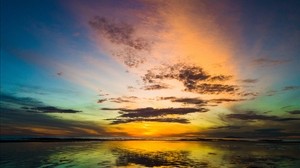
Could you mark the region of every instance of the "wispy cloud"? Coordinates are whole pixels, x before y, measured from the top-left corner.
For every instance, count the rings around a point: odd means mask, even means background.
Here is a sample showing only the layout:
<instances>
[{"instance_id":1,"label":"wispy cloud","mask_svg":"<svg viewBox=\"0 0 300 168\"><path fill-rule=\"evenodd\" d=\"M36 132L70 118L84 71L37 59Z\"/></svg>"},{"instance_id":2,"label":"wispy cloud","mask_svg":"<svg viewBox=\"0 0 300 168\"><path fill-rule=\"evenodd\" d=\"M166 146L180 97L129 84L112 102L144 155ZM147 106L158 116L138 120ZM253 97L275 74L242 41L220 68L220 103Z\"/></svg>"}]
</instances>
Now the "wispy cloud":
<instances>
[{"instance_id":1,"label":"wispy cloud","mask_svg":"<svg viewBox=\"0 0 300 168\"><path fill-rule=\"evenodd\" d=\"M293 111L288 111L288 113L293 114L300 114L300 110L291 110Z\"/></svg>"},{"instance_id":2,"label":"wispy cloud","mask_svg":"<svg viewBox=\"0 0 300 168\"><path fill-rule=\"evenodd\" d=\"M252 61L253 65L260 66L276 65L278 65L290 62L290 60L280 60L265 58L257 58L259 59L255 59Z\"/></svg>"},{"instance_id":3,"label":"wispy cloud","mask_svg":"<svg viewBox=\"0 0 300 168\"><path fill-rule=\"evenodd\" d=\"M185 86L185 91L194 92L201 94L216 94L225 93L232 94L236 93L239 89L239 87L235 85L223 84L224 80L225 81L231 80L232 76L219 75L215 76L210 75L201 68L201 67L193 65L175 64L176 65L166 66L156 69L148 70L146 74L142 78L145 83L152 83L156 84L164 80L174 79L180 81ZM213 83L208 83L212 81ZM216 84L215 82L220 82Z\"/></svg>"},{"instance_id":4,"label":"wispy cloud","mask_svg":"<svg viewBox=\"0 0 300 168\"><path fill-rule=\"evenodd\" d=\"M96 16L91 20L89 22L90 26L99 32L102 37L106 38L112 43L119 46L124 46L122 49L116 50L112 53L114 55L121 58L127 66L132 67L136 67L143 63L144 62L146 58L145 56L140 54L139 52L144 51L149 52L151 49L151 43L143 37L139 37L135 34L135 30L133 26L126 23L120 22L122 23L114 23L114 22L103 17Z\"/></svg>"},{"instance_id":5,"label":"wispy cloud","mask_svg":"<svg viewBox=\"0 0 300 168\"><path fill-rule=\"evenodd\" d=\"M231 119L235 119L249 121L259 120L264 121L277 121L281 122L288 121L293 121L300 120L300 118L292 118L282 117L270 115L257 114L256 112L252 111L248 111L244 113L234 113L226 115L227 118Z\"/></svg>"},{"instance_id":6,"label":"wispy cloud","mask_svg":"<svg viewBox=\"0 0 300 168\"><path fill-rule=\"evenodd\" d=\"M47 113L74 113L83 112L81 111L70 109L59 108L52 106L42 106L40 107L22 107L22 109L26 110L28 112L32 112Z\"/></svg>"},{"instance_id":7,"label":"wispy cloud","mask_svg":"<svg viewBox=\"0 0 300 168\"><path fill-rule=\"evenodd\" d=\"M160 122L177 123L186 124L190 123L188 119L182 118L117 118L113 119L106 119L113 122L110 123L113 125L117 124L121 124L135 122Z\"/></svg>"}]
</instances>

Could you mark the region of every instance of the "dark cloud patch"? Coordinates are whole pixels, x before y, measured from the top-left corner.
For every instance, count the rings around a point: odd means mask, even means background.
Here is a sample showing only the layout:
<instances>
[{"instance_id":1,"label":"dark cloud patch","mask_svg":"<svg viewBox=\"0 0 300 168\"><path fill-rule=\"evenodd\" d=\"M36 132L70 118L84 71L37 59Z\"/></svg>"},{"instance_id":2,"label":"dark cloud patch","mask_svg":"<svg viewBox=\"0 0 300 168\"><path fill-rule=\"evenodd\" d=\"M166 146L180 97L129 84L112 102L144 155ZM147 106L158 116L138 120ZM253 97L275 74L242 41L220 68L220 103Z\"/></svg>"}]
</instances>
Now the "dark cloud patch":
<instances>
[{"instance_id":1,"label":"dark cloud patch","mask_svg":"<svg viewBox=\"0 0 300 168\"><path fill-rule=\"evenodd\" d=\"M136 101L137 97L133 96L121 96L123 97L111 98L107 99L111 102L118 103L129 103L134 102L135 99Z\"/></svg>"},{"instance_id":2,"label":"dark cloud patch","mask_svg":"<svg viewBox=\"0 0 300 168\"><path fill-rule=\"evenodd\" d=\"M187 104L202 105L208 104L206 103L208 102L199 98L178 98L170 100L173 102L177 102Z\"/></svg>"},{"instance_id":3,"label":"dark cloud patch","mask_svg":"<svg viewBox=\"0 0 300 168\"><path fill-rule=\"evenodd\" d=\"M210 102L215 103L219 103L218 104L220 103L227 102L234 102L248 100L246 99L231 99L225 98L222 98L218 99L212 99L208 101Z\"/></svg>"},{"instance_id":4,"label":"dark cloud patch","mask_svg":"<svg viewBox=\"0 0 300 168\"><path fill-rule=\"evenodd\" d=\"M207 112L208 110L209 109L201 108L170 108L156 109L149 107L147 108L128 109L124 108L103 108L100 110L109 110L118 111L119 115L118 117L111 119L106 119L112 121L111 125L112 124L117 124L133 122L140 122L144 121L151 122L172 122L186 124L190 122L187 119L183 118L173 118L175 117L168 118L167 115L185 115L191 113L203 112Z\"/></svg>"},{"instance_id":5,"label":"dark cloud patch","mask_svg":"<svg viewBox=\"0 0 300 168\"><path fill-rule=\"evenodd\" d=\"M293 121L300 120L300 118L284 118L277 116L273 116L258 114L256 112L252 111L247 111L249 112L242 113L238 113L228 114L226 117L230 119L235 119L249 121L259 120L264 121L283 121L281 122L288 121Z\"/></svg>"},{"instance_id":6,"label":"dark cloud patch","mask_svg":"<svg viewBox=\"0 0 300 168\"><path fill-rule=\"evenodd\" d=\"M283 88L282 91L288 91L300 89L300 86L287 86Z\"/></svg>"},{"instance_id":7,"label":"dark cloud patch","mask_svg":"<svg viewBox=\"0 0 300 168\"><path fill-rule=\"evenodd\" d=\"M91 20L89 21L89 25L96 30L104 37L108 39L111 42L117 45L121 45L126 46L122 48L124 49L118 50L113 52L113 55L119 57L123 59L125 64L130 67L135 67L141 64L145 61L145 57L142 57L140 53L138 52L145 51L149 52L151 49L151 43L147 40L145 38L139 37L136 36L135 30L133 26L126 23L115 23L112 21L108 19L103 17L96 16Z\"/></svg>"},{"instance_id":8,"label":"dark cloud patch","mask_svg":"<svg viewBox=\"0 0 300 168\"><path fill-rule=\"evenodd\" d=\"M96 102L98 103L102 103L108 100L106 99L100 99Z\"/></svg>"},{"instance_id":9,"label":"dark cloud patch","mask_svg":"<svg viewBox=\"0 0 300 168\"><path fill-rule=\"evenodd\" d=\"M202 94L218 94L225 93L232 94L236 93L239 89L238 87L234 85L216 84L202 83L204 84L195 85L195 86L191 88L188 88L185 90L195 92Z\"/></svg>"},{"instance_id":10,"label":"dark cloud patch","mask_svg":"<svg viewBox=\"0 0 300 168\"><path fill-rule=\"evenodd\" d=\"M67 109L59 108L52 106L44 106L42 107L34 107L28 108L28 107L23 107L23 109L26 109L27 108L27 113L28 112L32 112L47 113L77 113L82 111L79 111L71 109Z\"/></svg>"},{"instance_id":11,"label":"dark cloud patch","mask_svg":"<svg viewBox=\"0 0 300 168\"><path fill-rule=\"evenodd\" d=\"M208 110L209 109L201 108L170 108L156 109L149 107L147 108L128 109L120 109L119 113L121 114L120 117L126 117L130 118L145 117L143 118L152 117L162 116L171 115L183 115L191 113L200 112L207 112Z\"/></svg>"},{"instance_id":12,"label":"dark cloud patch","mask_svg":"<svg viewBox=\"0 0 300 168\"><path fill-rule=\"evenodd\" d=\"M83 121L67 120L49 115L45 114L52 113L77 113L81 111L76 110L60 108L52 106L49 106L44 103L33 98L27 97L20 97L10 94L5 94L1 93L1 98L0 100L1 104L0 108L1 122L1 135L11 135L34 136L62 136L60 135L69 136L86 136L105 135L109 135L102 126L96 123Z\"/></svg>"},{"instance_id":13,"label":"dark cloud patch","mask_svg":"<svg viewBox=\"0 0 300 168\"><path fill-rule=\"evenodd\" d=\"M249 96L254 97L255 97L259 95L259 93L257 92L241 92L236 94L244 97L251 97Z\"/></svg>"},{"instance_id":14,"label":"dark cloud patch","mask_svg":"<svg viewBox=\"0 0 300 168\"><path fill-rule=\"evenodd\" d=\"M263 129L257 129L254 131L264 133L276 132L280 132L285 129L279 128L265 128Z\"/></svg>"},{"instance_id":15,"label":"dark cloud patch","mask_svg":"<svg viewBox=\"0 0 300 168\"><path fill-rule=\"evenodd\" d=\"M217 75L219 76L213 76L208 80L210 81L214 81L212 82L217 81L225 81L229 80L234 76Z\"/></svg>"},{"instance_id":16,"label":"dark cloud patch","mask_svg":"<svg viewBox=\"0 0 300 168\"><path fill-rule=\"evenodd\" d=\"M12 95L7 94L3 94L1 93L0 97L1 97L0 101L1 105L2 108L20 110L26 110L26 112L48 113L76 113L81 112L81 111L70 109L59 108L59 107L45 105L44 103L33 98L27 97L19 97Z\"/></svg>"},{"instance_id":17,"label":"dark cloud patch","mask_svg":"<svg viewBox=\"0 0 300 168\"><path fill-rule=\"evenodd\" d=\"M165 84L160 83L160 84L147 85L143 87L142 88L142 89L147 90L153 90L168 89L169 87L169 86Z\"/></svg>"},{"instance_id":18,"label":"dark cloud patch","mask_svg":"<svg viewBox=\"0 0 300 168\"><path fill-rule=\"evenodd\" d=\"M229 125L227 126L220 126L209 128L212 129L224 129L233 130L240 129L244 126L239 126Z\"/></svg>"},{"instance_id":19,"label":"dark cloud patch","mask_svg":"<svg viewBox=\"0 0 300 168\"><path fill-rule=\"evenodd\" d=\"M185 91L194 92L202 94L216 94L225 93L234 94L239 90L238 86L232 85L228 85L220 83L215 83L216 82L223 82L231 79L233 77L231 76L220 75L214 76L210 75L201 68L202 67L191 65L187 65L180 63L169 66L164 66L159 68L155 68L147 71L147 72L142 78L145 84L149 83L154 84L161 83L162 80L171 79L177 80L183 83L184 87L185 87ZM214 83L208 83L213 81Z\"/></svg>"},{"instance_id":20,"label":"dark cloud patch","mask_svg":"<svg viewBox=\"0 0 300 168\"><path fill-rule=\"evenodd\" d=\"M293 111L288 111L288 113L293 114L300 114L300 110L291 110Z\"/></svg>"},{"instance_id":21,"label":"dark cloud patch","mask_svg":"<svg viewBox=\"0 0 300 168\"><path fill-rule=\"evenodd\" d=\"M251 62L255 65L261 66L274 65L278 65L283 64L291 61L289 60L278 60L263 58L258 58L260 59L255 59Z\"/></svg>"},{"instance_id":22,"label":"dark cloud patch","mask_svg":"<svg viewBox=\"0 0 300 168\"><path fill-rule=\"evenodd\" d=\"M244 80L239 80L244 83L248 83L252 84L253 83L257 83L258 81L258 79L242 79Z\"/></svg>"},{"instance_id":23,"label":"dark cloud patch","mask_svg":"<svg viewBox=\"0 0 300 168\"><path fill-rule=\"evenodd\" d=\"M133 122L160 122L177 123L186 124L190 123L187 119L183 118L118 118L114 119L106 119L109 120L113 121L110 124L114 125L117 124L121 124Z\"/></svg>"},{"instance_id":24,"label":"dark cloud patch","mask_svg":"<svg viewBox=\"0 0 300 168\"><path fill-rule=\"evenodd\" d=\"M28 97L19 97L9 94L7 94L1 93L0 96L1 107L8 106L14 106L12 107L21 106L40 106L45 105L42 102L32 98Z\"/></svg>"},{"instance_id":25,"label":"dark cloud patch","mask_svg":"<svg viewBox=\"0 0 300 168\"><path fill-rule=\"evenodd\" d=\"M101 108L100 110L110 111L114 111L123 110L123 108Z\"/></svg>"}]
</instances>

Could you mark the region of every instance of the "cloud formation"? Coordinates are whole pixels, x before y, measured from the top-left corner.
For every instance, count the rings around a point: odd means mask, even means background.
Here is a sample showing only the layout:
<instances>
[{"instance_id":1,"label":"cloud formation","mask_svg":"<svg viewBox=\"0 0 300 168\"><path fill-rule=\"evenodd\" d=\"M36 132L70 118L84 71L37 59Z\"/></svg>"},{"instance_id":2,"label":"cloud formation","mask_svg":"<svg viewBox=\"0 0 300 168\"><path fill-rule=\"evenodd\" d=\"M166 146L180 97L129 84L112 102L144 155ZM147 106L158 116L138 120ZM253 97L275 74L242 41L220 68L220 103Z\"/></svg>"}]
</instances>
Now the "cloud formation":
<instances>
[{"instance_id":1,"label":"cloud formation","mask_svg":"<svg viewBox=\"0 0 300 168\"><path fill-rule=\"evenodd\" d=\"M255 59L251 62L255 65L260 66L277 65L283 64L289 62L291 61L289 60L278 60L266 58L257 58L259 59Z\"/></svg>"},{"instance_id":2,"label":"cloud formation","mask_svg":"<svg viewBox=\"0 0 300 168\"><path fill-rule=\"evenodd\" d=\"M127 66L132 67L136 67L144 62L146 58L144 55L140 54L140 52L149 52L151 49L151 45L148 40L144 39L146 38L136 36L135 30L133 26L123 22L119 23L115 23L107 18L98 16L95 16L94 18L89 21L90 26L98 32L99 32L101 36L107 39L112 43L119 46L123 46L118 50L111 49L113 50L113 55L118 57L122 59Z\"/></svg>"},{"instance_id":3,"label":"cloud formation","mask_svg":"<svg viewBox=\"0 0 300 168\"><path fill-rule=\"evenodd\" d=\"M215 76L210 75L201 68L201 67L193 65L187 65L180 63L169 66L164 66L160 68L157 68L149 70L147 72L142 78L145 84L149 83L154 84L159 83L163 80L168 79L166 80L173 79L177 80L182 82L185 88L185 91L194 92L202 94L218 94L225 93L232 94L236 93L239 89L239 87L235 85L223 84L224 80L225 81L231 80L232 76L219 75ZM218 81L220 83L214 83Z\"/></svg>"},{"instance_id":4,"label":"cloud formation","mask_svg":"<svg viewBox=\"0 0 300 168\"><path fill-rule=\"evenodd\" d=\"M293 111L288 111L288 113L293 114L300 114L300 110L291 110Z\"/></svg>"},{"instance_id":5,"label":"cloud formation","mask_svg":"<svg viewBox=\"0 0 300 168\"><path fill-rule=\"evenodd\" d=\"M187 119L183 118L117 118L113 119L106 119L112 121L110 124L114 125L117 124L121 124L133 122L162 122L177 123L186 124L190 123Z\"/></svg>"},{"instance_id":6,"label":"cloud formation","mask_svg":"<svg viewBox=\"0 0 300 168\"><path fill-rule=\"evenodd\" d=\"M149 122L173 122L185 124L190 122L187 119L175 117L170 118L165 116L172 115L185 115L191 113L202 112L206 112L209 110L205 108L172 108L156 109L149 107L145 108L130 109L122 108L103 108L100 110L109 110L118 111L119 115L118 117L111 119L106 119L112 121L111 125L112 124L116 124L134 122L148 121Z\"/></svg>"},{"instance_id":7,"label":"cloud formation","mask_svg":"<svg viewBox=\"0 0 300 168\"><path fill-rule=\"evenodd\" d=\"M249 112L241 113L234 113L226 115L227 118L230 119L235 119L249 121L259 120L264 121L283 121L281 122L288 121L293 121L300 120L300 118L289 118L276 116L264 115L255 113L257 112L251 111L247 111Z\"/></svg>"},{"instance_id":8,"label":"cloud formation","mask_svg":"<svg viewBox=\"0 0 300 168\"><path fill-rule=\"evenodd\" d=\"M41 107L23 107L23 110L24 108L27 112L31 112L46 113L74 113L83 112L81 111L71 109L67 109L59 108L52 106L43 106Z\"/></svg>"}]
</instances>

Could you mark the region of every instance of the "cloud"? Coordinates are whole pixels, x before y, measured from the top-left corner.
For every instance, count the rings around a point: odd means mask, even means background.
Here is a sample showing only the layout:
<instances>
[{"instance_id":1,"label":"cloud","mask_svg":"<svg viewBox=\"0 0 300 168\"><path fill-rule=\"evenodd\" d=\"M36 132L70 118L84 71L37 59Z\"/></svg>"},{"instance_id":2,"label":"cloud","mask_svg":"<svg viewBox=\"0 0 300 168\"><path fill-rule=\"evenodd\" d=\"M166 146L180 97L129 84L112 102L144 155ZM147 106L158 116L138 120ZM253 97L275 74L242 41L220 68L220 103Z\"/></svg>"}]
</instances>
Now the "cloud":
<instances>
[{"instance_id":1,"label":"cloud","mask_svg":"<svg viewBox=\"0 0 300 168\"><path fill-rule=\"evenodd\" d=\"M134 102L132 101L138 98L134 96L121 96L123 97L111 98L107 99L111 102L118 103L127 103Z\"/></svg>"},{"instance_id":2,"label":"cloud","mask_svg":"<svg viewBox=\"0 0 300 168\"><path fill-rule=\"evenodd\" d=\"M257 120L266 121L291 121L300 120L300 118L284 118L276 116L271 116L267 115L257 114L256 112L252 111L248 111L244 113L239 113L227 114L226 117L230 119L235 119L249 121Z\"/></svg>"},{"instance_id":3,"label":"cloud","mask_svg":"<svg viewBox=\"0 0 300 168\"><path fill-rule=\"evenodd\" d=\"M182 82L185 88L185 91L194 92L202 94L216 94L225 93L234 94L239 90L238 86L225 84L215 83L207 83L210 82L222 82L230 80L232 76L219 75L215 76L210 75L201 68L201 67L193 65L187 65L180 63L169 66L164 66L159 68L155 68L147 71L147 72L142 78L145 84L149 83L154 84L160 83L163 80L174 79Z\"/></svg>"},{"instance_id":4,"label":"cloud","mask_svg":"<svg viewBox=\"0 0 300 168\"><path fill-rule=\"evenodd\" d=\"M250 84L254 83L257 83L258 81L258 79L244 79L239 81L242 81L240 82L247 83L252 83Z\"/></svg>"},{"instance_id":5,"label":"cloud","mask_svg":"<svg viewBox=\"0 0 300 168\"><path fill-rule=\"evenodd\" d=\"M52 106L44 106L40 107L35 107L27 108L29 107L24 107L22 108L29 112L33 112L46 113L74 113L83 112L81 111L71 109L67 109L59 108Z\"/></svg>"},{"instance_id":6,"label":"cloud","mask_svg":"<svg viewBox=\"0 0 300 168\"><path fill-rule=\"evenodd\" d=\"M169 87L169 86L165 84L160 83L160 84L147 85L143 87L142 88L142 89L147 90L153 90L168 89Z\"/></svg>"},{"instance_id":7,"label":"cloud","mask_svg":"<svg viewBox=\"0 0 300 168\"><path fill-rule=\"evenodd\" d=\"M254 59L252 62L253 65L261 66L274 65L278 65L283 64L291 61L289 60L279 60L264 58L257 58L259 59Z\"/></svg>"},{"instance_id":8,"label":"cloud","mask_svg":"<svg viewBox=\"0 0 300 168\"><path fill-rule=\"evenodd\" d=\"M112 21L108 19L103 17L95 16L94 18L89 21L89 25L98 32L99 32L101 36L107 39L112 43L119 46L122 46L122 48L118 50L114 50L112 47L113 51L113 53L112 54L117 57L122 58L125 64L130 67L136 67L144 62L146 58L140 54L141 51L148 52L151 50L151 45L149 41L144 38L140 37L137 37L135 30L133 26L126 23L115 23Z\"/></svg>"},{"instance_id":9,"label":"cloud","mask_svg":"<svg viewBox=\"0 0 300 168\"><path fill-rule=\"evenodd\" d=\"M217 84L212 84L205 83L197 85L190 89L191 88L186 89L187 91L191 91L202 94L218 94L225 93L232 94L236 93L239 89L237 86L233 85Z\"/></svg>"},{"instance_id":10,"label":"cloud","mask_svg":"<svg viewBox=\"0 0 300 168\"><path fill-rule=\"evenodd\" d=\"M200 112L207 112L208 110L209 109L201 108L169 108L155 109L151 107L146 107L148 108L127 109L120 109L119 113L122 114L118 117L126 117L130 118L143 117L145 118L149 117L153 117L171 115L183 115L191 113Z\"/></svg>"},{"instance_id":11,"label":"cloud","mask_svg":"<svg viewBox=\"0 0 300 168\"><path fill-rule=\"evenodd\" d=\"M300 110L291 110L293 111L288 111L288 113L293 114L300 114Z\"/></svg>"},{"instance_id":12,"label":"cloud","mask_svg":"<svg viewBox=\"0 0 300 168\"><path fill-rule=\"evenodd\" d=\"M96 102L98 103L102 103L108 100L106 99L100 99Z\"/></svg>"},{"instance_id":13,"label":"cloud","mask_svg":"<svg viewBox=\"0 0 300 168\"><path fill-rule=\"evenodd\" d=\"M1 121L0 123L1 135L10 135L33 136L85 136L116 136L129 136L125 133L121 132L108 132L105 127L98 122L88 121L80 121L73 119L68 119L60 118L47 114L50 113L70 113L70 115L81 112L77 110L60 108L53 106L46 105L46 104L33 98L27 97L19 97L11 94L7 94L1 93L1 97L0 102L1 104L0 109Z\"/></svg>"},{"instance_id":14,"label":"cloud","mask_svg":"<svg viewBox=\"0 0 300 168\"><path fill-rule=\"evenodd\" d=\"M13 95L2 93L1 92L0 97L1 106L13 106L17 105L26 106L38 106L45 105L42 102L32 98L28 97L18 97Z\"/></svg>"},{"instance_id":15,"label":"cloud","mask_svg":"<svg viewBox=\"0 0 300 168\"><path fill-rule=\"evenodd\" d=\"M187 119L175 117L169 118L165 116L170 115L185 115L190 113L203 112L207 112L208 110L209 109L201 108L172 108L156 109L150 107L146 108L129 109L123 108L103 108L100 110L106 110L119 111L119 116L115 118L111 119L106 119L112 121L111 125L112 124L116 124L134 122L140 122L144 121L151 122L173 122L185 124L190 123Z\"/></svg>"},{"instance_id":16,"label":"cloud","mask_svg":"<svg viewBox=\"0 0 300 168\"><path fill-rule=\"evenodd\" d=\"M207 104L207 101L203 100L199 98L175 98L170 101L175 102L177 102L187 104L203 105Z\"/></svg>"},{"instance_id":17,"label":"cloud","mask_svg":"<svg viewBox=\"0 0 300 168\"><path fill-rule=\"evenodd\" d=\"M233 130L240 129L244 126L239 126L229 125L227 126L220 126L209 128L212 129L224 129Z\"/></svg>"},{"instance_id":18,"label":"cloud","mask_svg":"<svg viewBox=\"0 0 300 168\"><path fill-rule=\"evenodd\" d=\"M287 86L283 88L282 91L287 91L300 89L300 86Z\"/></svg>"},{"instance_id":19,"label":"cloud","mask_svg":"<svg viewBox=\"0 0 300 168\"><path fill-rule=\"evenodd\" d=\"M209 102L218 103L228 102L232 102L243 101L247 99L232 99L224 98L220 98L218 99L210 99Z\"/></svg>"},{"instance_id":20,"label":"cloud","mask_svg":"<svg viewBox=\"0 0 300 168\"><path fill-rule=\"evenodd\" d=\"M125 23L121 23L117 24L110 21L107 18L96 16L90 21L89 22L90 26L97 30L107 38L113 43L118 44L122 44L133 48L137 50L150 50L150 45L146 40L142 38L138 38L134 37L134 30L133 26L130 25Z\"/></svg>"},{"instance_id":21,"label":"cloud","mask_svg":"<svg viewBox=\"0 0 300 168\"><path fill-rule=\"evenodd\" d=\"M187 119L183 118L117 118L113 119L106 119L109 120L113 121L111 123L112 125L116 124L120 124L134 122L160 122L177 123L186 124L190 123Z\"/></svg>"},{"instance_id":22,"label":"cloud","mask_svg":"<svg viewBox=\"0 0 300 168\"><path fill-rule=\"evenodd\" d=\"M234 76L217 75L219 76L214 76L209 79L209 81L214 81L212 82L217 81L225 81L229 80Z\"/></svg>"}]
</instances>

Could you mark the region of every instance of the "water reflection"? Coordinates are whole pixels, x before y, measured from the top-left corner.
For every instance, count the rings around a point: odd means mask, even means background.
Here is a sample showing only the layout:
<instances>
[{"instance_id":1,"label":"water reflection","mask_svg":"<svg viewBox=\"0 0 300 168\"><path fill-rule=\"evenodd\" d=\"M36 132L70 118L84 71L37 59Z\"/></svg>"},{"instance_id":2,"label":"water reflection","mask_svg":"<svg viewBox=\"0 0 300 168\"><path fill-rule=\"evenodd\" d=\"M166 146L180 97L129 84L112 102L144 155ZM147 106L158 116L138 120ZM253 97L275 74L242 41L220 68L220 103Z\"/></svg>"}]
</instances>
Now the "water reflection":
<instances>
[{"instance_id":1,"label":"water reflection","mask_svg":"<svg viewBox=\"0 0 300 168\"><path fill-rule=\"evenodd\" d=\"M300 144L277 144L242 142L206 142L160 141L105 141L103 142L55 142L39 143L35 142L31 143L1 143L1 158L0 167L39 167L43 168L50 167L203 167L208 168L231 167L261 167L265 168L272 167L284 167L295 168L300 166Z\"/></svg>"}]
</instances>

